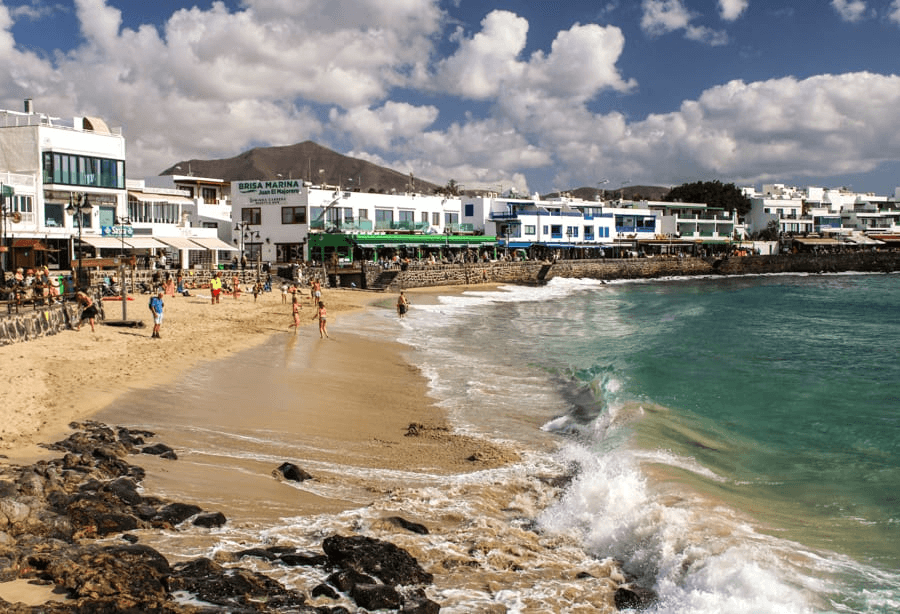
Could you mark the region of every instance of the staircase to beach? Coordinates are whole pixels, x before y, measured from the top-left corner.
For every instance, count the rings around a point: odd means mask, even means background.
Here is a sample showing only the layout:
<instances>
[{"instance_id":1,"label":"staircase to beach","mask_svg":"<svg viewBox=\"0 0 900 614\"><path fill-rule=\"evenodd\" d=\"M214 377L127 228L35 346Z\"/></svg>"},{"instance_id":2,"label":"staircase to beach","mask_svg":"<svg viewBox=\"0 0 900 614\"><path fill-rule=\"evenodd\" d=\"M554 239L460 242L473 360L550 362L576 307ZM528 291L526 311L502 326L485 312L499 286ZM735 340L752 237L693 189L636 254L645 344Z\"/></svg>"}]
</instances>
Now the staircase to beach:
<instances>
[{"instance_id":1,"label":"staircase to beach","mask_svg":"<svg viewBox=\"0 0 900 614\"><path fill-rule=\"evenodd\" d=\"M372 283L368 285L368 290L381 291L385 291L393 284L400 271L398 270L386 270L381 272L377 278Z\"/></svg>"}]
</instances>

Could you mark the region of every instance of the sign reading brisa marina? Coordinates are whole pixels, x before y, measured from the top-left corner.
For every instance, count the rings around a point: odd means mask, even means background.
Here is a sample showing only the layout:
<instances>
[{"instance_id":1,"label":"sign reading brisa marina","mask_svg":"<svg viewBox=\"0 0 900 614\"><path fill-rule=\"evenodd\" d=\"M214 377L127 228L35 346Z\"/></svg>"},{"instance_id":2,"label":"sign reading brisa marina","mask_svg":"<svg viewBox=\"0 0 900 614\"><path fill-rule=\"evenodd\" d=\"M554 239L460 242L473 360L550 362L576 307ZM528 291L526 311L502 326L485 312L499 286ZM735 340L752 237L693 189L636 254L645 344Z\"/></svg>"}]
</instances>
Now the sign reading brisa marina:
<instances>
[{"instance_id":1,"label":"sign reading brisa marina","mask_svg":"<svg viewBox=\"0 0 900 614\"><path fill-rule=\"evenodd\" d=\"M300 194L302 185L300 180L277 180L273 181L245 181L237 182L238 192L252 203L261 204L274 203L284 201L288 195Z\"/></svg>"}]
</instances>

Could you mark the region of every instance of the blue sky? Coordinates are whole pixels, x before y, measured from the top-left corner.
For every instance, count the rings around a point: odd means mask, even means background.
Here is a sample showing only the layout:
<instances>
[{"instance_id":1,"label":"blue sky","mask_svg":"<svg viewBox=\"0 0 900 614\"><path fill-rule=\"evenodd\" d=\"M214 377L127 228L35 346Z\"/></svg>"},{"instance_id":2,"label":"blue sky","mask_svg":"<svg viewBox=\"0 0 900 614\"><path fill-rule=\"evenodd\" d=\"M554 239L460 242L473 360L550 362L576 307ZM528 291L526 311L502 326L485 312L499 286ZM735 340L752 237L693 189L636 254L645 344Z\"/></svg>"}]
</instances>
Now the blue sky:
<instances>
[{"instance_id":1,"label":"blue sky","mask_svg":"<svg viewBox=\"0 0 900 614\"><path fill-rule=\"evenodd\" d=\"M753 0L613 0L555 2L446 0L230 0L226 2L103 0L0 0L0 106L19 111L25 97L33 98L36 109L54 116L93 115L123 127L128 143L128 175L133 178L150 176L182 159L232 157L253 146L290 144L310 139L336 150L443 184L452 179L467 187L543 192L582 186L667 185L715 179L747 186L773 182L845 187L891 195L900 182L900 0L824 0L810 4Z\"/></svg>"}]
</instances>

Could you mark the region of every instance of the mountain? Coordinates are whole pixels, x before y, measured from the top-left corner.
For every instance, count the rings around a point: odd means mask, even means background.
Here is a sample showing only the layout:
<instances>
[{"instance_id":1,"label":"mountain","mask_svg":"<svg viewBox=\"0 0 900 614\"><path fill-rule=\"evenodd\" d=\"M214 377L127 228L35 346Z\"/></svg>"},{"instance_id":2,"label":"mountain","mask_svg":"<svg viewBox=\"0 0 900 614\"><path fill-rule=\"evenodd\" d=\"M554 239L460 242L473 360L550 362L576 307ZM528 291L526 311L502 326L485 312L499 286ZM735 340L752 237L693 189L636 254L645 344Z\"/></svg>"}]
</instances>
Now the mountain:
<instances>
[{"instance_id":1,"label":"mountain","mask_svg":"<svg viewBox=\"0 0 900 614\"><path fill-rule=\"evenodd\" d=\"M195 159L178 162L160 173L160 175L189 174L196 176L222 179L228 182L246 180L303 179L318 184L339 185L346 189L383 193L404 192L410 189L410 175L341 154L310 141L292 145L254 148L231 158L214 160L199 160ZM413 177L412 191L425 194L432 194L438 185Z\"/></svg>"},{"instance_id":2,"label":"mountain","mask_svg":"<svg viewBox=\"0 0 900 614\"><path fill-rule=\"evenodd\" d=\"M567 192L573 197L588 201L596 200L599 194L603 200L612 200L620 198L627 200L643 200L662 201L671 189L667 187L659 186L628 185L618 189L600 189L592 187L580 187ZM559 195L556 193L546 195L550 197Z\"/></svg>"}]
</instances>

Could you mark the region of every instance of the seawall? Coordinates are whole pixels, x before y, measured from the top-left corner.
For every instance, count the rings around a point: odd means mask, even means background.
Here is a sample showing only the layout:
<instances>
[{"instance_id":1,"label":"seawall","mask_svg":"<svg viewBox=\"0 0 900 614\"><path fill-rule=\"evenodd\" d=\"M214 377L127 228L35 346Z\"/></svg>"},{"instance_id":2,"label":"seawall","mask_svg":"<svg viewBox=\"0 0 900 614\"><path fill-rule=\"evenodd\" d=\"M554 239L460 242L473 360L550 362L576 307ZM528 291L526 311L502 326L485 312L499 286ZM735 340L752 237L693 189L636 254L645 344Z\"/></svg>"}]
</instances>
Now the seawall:
<instances>
[{"instance_id":1,"label":"seawall","mask_svg":"<svg viewBox=\"0 0 900 614\"><path fill-rule=\"evenodd\" d=\"M580 260L563 260L552 263L531 261L457 265L412 265L406 270L397 272L385 289L396 291L405 288L487 283L540 284L555 278L581 278L603 280L634 279L707 275L734 275L792 273L831 273L855 271L884 273L900 271L900 252L856 252L823 255L803 254L717 258L647 258ZM379 271L366 271L369 288L383 274Z\"/></svg>"}]
</instances>

